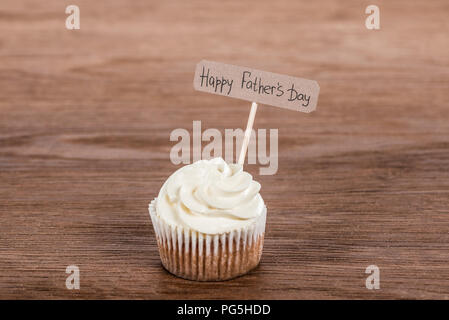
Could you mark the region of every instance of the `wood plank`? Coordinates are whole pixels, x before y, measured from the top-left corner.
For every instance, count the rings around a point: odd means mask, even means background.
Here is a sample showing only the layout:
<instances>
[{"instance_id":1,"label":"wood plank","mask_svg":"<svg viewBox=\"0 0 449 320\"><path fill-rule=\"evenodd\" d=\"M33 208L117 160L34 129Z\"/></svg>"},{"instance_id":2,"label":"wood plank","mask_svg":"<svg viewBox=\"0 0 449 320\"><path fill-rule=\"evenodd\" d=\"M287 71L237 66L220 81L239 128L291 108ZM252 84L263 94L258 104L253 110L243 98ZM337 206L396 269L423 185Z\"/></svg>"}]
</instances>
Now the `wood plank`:
<instances>
[{"instance_id":1,"label":"wood plank","mask_svg":"<svg viewBox=\"0 0 449 320\"><path fill-rule=\"evenodd\" d=\"M307 2L290 1L226 2L194 1L160 2L111 0L107 3L76 0L81 10L81 30L66 31L64 5L56 1L44 2L3 0L0 11L0 298L190 298L334 299L339 298L449 298L449 57L447 1L411 3L405 0L381 3L381 31L368 31L364 25L366 1L348 3L326 0ZM247 168L262 185L262 194L268 207L267 233L261 265L246 276L220 283L200 283L178 279L162 269L147 208L149 201L156 196L163 182L177 167L169 161L171 131L177 128L192 130L192 120L201 120L204 128L244 128L249 110L248 102L195 92L192 85L195 64L203 58L316 80L321 88L317 111L308 115L261 105L256 116L255 128L279 128L279 169L275 176L259 176L257 164ZM72 292L65 288L65 266L77 264L81 272L81 290ZM381 269L381 290L365 289L365 268L373 263Z\"/></svg>"}]
</instances>

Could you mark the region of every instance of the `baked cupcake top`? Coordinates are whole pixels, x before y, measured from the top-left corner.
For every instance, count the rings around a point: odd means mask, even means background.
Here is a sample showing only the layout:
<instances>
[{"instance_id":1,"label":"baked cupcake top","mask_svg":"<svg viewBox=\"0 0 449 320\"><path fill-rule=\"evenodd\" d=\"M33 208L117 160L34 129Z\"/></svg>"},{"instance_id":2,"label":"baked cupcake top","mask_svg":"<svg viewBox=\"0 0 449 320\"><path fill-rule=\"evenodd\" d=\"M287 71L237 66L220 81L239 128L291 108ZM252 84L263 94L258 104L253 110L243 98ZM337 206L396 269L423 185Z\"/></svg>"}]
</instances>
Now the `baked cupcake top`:
<instances>
[{"instance_id":1,"label":"baked cupcake top","mask_svg":"<svg viewBox=\"0 0 449 320\"><path fill-rule=\"evenodd\" d=\"M206 234L221 234L242 228L251 225L262 214L265 209L264 201L259 193L261 187L259 183L253 180L252 176L243 170L242 166L237 164L228 164L221 158L215 158L211 160L201 160L181 168L174 172L163 185L158 195L156 208L157 214L169 224L183 227Z\"/></svg>"}]
</instances>

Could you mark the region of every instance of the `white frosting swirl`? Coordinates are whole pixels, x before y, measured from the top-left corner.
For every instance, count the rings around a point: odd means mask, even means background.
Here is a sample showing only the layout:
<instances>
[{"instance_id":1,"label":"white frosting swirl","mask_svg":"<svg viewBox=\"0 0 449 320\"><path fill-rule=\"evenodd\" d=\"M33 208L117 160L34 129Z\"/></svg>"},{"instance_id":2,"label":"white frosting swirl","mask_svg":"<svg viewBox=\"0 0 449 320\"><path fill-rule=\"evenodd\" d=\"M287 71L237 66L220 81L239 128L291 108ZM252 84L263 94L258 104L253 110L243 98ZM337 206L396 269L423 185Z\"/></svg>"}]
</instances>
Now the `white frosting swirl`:
<instances>
[{"instance_id":1,"label":"white frosting swirl","mask_svg":"<svg viewBox=\"0 0 449 320\"><path fill-rule=\"evenodd\" d=\"M210 160L201 160L181 168L173 173L162 186L157 199L157 214L168 223L172 225L181 226L206 234L221 234L251 225L263 212L265 207L264 202L259 193L261 187L259 183L253 180L251 175L243 170L242 166L235 164L227 164L221 157Z\"/></svg>"}]
</instances>

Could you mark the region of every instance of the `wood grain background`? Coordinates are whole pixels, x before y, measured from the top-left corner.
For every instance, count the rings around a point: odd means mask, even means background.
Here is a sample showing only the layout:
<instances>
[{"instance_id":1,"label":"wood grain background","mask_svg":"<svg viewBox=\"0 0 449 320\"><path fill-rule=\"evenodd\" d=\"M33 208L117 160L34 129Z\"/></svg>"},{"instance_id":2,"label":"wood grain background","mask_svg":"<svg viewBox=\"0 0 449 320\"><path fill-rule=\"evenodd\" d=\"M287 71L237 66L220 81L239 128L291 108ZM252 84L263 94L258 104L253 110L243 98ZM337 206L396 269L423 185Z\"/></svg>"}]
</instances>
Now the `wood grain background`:
<instances>
[{"instance_id":1,"label":"wood grain background","mask_svg":"<svg viewBox=\"0 0 449 320\"><path fill-rule=\"evenodd\" d=\"M190 298L334 299L339 298L449 298L449 30L447 1L285 1L126 1L122 0L24 1L2 0L0 12L0 298ZM178 127L192 130L192 120L201 120L204 128L244 128L250 106L247 102L196 92L191 85L196 62L207 59L317 80L321 87L317 111L309 115L266 106L259 107L256 128L279 128L279 170L274 176L258 176L258 164L247 168L262 184L262 194L269 209L264 254L259 268L244 277L221 283L198 283L179 279L162 270L147 209L149 201L156 196L163 182L177 167L169 162L170 132ZM381 31L371 31L364 28L365 9L370 3L381 6ZM81 30L65 30L65 6L76 3L81 9ZM65 289L65 267L72 264L81 267L81 289L75 292ZM381 290L365 289L365 268L373 263L381 269Z\"/></svg>"}]
</instances>

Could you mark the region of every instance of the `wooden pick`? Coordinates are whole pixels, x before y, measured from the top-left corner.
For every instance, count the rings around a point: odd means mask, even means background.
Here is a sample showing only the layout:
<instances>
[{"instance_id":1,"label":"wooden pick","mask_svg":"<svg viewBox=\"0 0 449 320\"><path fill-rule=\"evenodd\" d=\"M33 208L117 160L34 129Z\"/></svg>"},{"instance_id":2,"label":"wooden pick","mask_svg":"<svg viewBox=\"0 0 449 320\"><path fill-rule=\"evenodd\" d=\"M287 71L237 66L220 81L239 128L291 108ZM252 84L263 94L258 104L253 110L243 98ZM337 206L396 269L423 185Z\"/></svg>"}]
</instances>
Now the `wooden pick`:
<instances>
[{"instance_id":1,"label":"wooden pick","mask_svg":"<svg viewBox=\"0 0 449 320\"><path fill-rule=\"evenodd\" d=\"M245 159L248 146L251 135L255 117L257 109L257 105L258 106L256 102L252 102L252 104L249 116L245 133L239 157L238 164L243 166Z\"/></svg>"}]
</instances>

